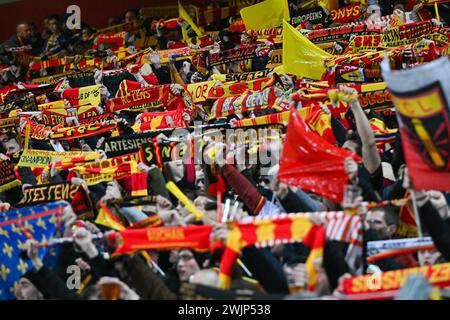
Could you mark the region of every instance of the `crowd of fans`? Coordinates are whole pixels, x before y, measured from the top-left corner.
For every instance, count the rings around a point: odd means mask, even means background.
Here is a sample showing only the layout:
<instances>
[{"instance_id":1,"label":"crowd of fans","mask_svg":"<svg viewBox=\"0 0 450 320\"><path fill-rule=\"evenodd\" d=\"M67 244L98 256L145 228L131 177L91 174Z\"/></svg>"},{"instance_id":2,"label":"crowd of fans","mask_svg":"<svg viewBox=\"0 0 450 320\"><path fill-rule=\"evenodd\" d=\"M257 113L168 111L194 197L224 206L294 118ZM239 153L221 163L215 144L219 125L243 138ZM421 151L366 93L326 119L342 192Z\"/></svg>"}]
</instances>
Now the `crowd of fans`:
<instances>
[{"instance_id":1,"label":"crowd of fans","mask_svg":"<svg viewBox=\"0 0 450 320\"><path fill-rule=\"evenodd\" d=\"M172 136L173 129L233 125L241 121L288 111L292 105L301 110L302 105L293 98L309 81L297 75L275 72L270 65L276 51L283 47L278 35L259 38L247 30L239 14L221 17L200 26L205 35L199 36L187 19L146 15L137 9L109 19L109 25L103 29L96 29L82 22L81 29L69 30L66 24L67 15L53 14L45 17L42 31L31 21L19 21L13 34L0 48L0 84L3 111L13 102L14 108L2 113L2 118L21 118L14 126L2 126L0 149L2 161L16 162L15 174L19 184L0 193L2 212L22 208L26 190L42 185L66 182L85 188L94 214L83 220L69 198L63 213L64 237L74 240L58 244L57 264L51 266L43 262L40 240L30 238L23 244L24 260L32 263L14 285L15 297L20 300L41 299L157 299L265 297L280 299L338 298L339 286L348 278L416 267L436 265L450 261L450 198L447 192L431 190L412 190L399 130L389 143L379 144L375 134L374 119L391 131L398 128L393 103L381 111L362 107L354 83L347 81L325 86L339 91L339 100L349 109L343 118L329 111L333 104L317 104L330 123L328 134L334 138L327 139L320 133L314 133L359 157L346 157L344 165L348 180L343 202L339 203L317 193L286 184L278 179L285 132L280 132L280 138L256 146L272 155L271 164L251 163L250 147L244 143L231 145L205 138L201 149L201 163L170 159L155 164L140 158L137 169L146 176L145 200L154 195L154 200L130 205L135 185L130 176L93 183L84 181L85 172L61 165L62 159L52 159L45 170L20 165L20 155L28 150L97 152L100 156L92 161L105 161L117 156L104 148L108 139L142 134L154 130L153 143L169 144L192 136ZM312 249L303 243L281 243L266 247L244 246L232 270L230 286L225 290L219 288L222 246L207 252L186 248L167 250L144 250L118 255L112 253L121 244L110 237L119 229L97 223L100 212L107 209L125 229L158 217L162 223L157 228L211 225L210 243L227 243L230 221L244 222L255 216L266 217L283 213L307 213L309 221L316 226L328 226L321 212L356 210L363 220L361 252L354 267L349 265L346 255L349 243L326 237L322 257L315 265L317 279L313 290L308 289L309 270L306 263ZM264 70L276 99L286 98L288 107L243 109L233 112L218 112L217 99L194 99L189 91L189 85L214 82L213 89L227 88L228 83L220 75L249 73ZM52 131L90 123L71 118L69 113L82 107L64 96L64 90L99 85L101 98L99 105L94 105L95 119L113 119L115 127L98 134L67 139L52 139ZM367 262L367 242L408 238L400 233L404 206L399 199L405 200L415 221L415 237L431 237L435 247ZM423 19L416 1L371 1L367 4L356 2L363 12L353 22L382 21L382 17L408 15L408 24ZM112 101L122 96L122 103L135 92L146 92L159 86L183 103L152 107L111 109ZM36 106L62 100L66 114L62 123L44 123L44 109L28 109L21 99L31 95ZM224 60L223 64L211 64L211 56L257 44L259 54L245 60ZM448 11L446 3L439 5L440 15L437 23L433 6L424 9L433 24L446 28ZM166 184L173 182L203 215L200 220ZM53 127L42 140L26 132L26 124L43 124ZM318 25L304 20L297 28L303 31L325 29L343 25L332 21ZM298 16L305 10L304 1L289 1L290 17ZM75 264L81 270L79 287L69 287L72 274L66 271ZM420 64L410 58L406 49L400 69L408 69ZM163 117L157 125L143 126L152 112ZM210 6L199 11L216 10L231 4L214 1ZM343 52L349 41L330 41ZM242 90L228 95L239 96L249 93ZM308 9L320 7L321 1L309 5ZM11 100L9 94L23 91ZM352 5L344 0L338 7ZM384 202L388 205L362 206ZM229 217L225 222L221 215L226 212ZM96 60L93 66L83 62ZM324 7L325 14L330 17L330 11ZM44 88L55 85L50 92ZM219 196L215 189L223 189Z\"/></svg>"}]
</instances>

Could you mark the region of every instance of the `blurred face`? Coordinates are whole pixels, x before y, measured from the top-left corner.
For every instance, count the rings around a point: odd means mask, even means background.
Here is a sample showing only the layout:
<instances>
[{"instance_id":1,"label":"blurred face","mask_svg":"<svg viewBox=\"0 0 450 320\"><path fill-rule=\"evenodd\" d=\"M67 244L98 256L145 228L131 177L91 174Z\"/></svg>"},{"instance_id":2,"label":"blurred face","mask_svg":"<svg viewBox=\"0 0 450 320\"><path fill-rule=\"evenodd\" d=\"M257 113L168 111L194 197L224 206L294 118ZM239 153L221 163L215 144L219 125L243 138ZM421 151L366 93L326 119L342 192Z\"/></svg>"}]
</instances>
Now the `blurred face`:
<instances>
[{"instance_id":1,"label":"blurred face","mask_svg":"<svg viewBox=\"0 0 450 320\"><path fill-rule=\"evenodd\" d=\"M11 138L10 138L6 135L1 135L0 138L0 142L9 154L10 153L19 152L20 150L20 146L16 140L17 139Z\"/></svg>"},{"instance_id":2,"label":"blurred face","mask_svg":"<svg viewBox=\"0 0 450 320\"><path fill-rule=\"evenodd\" d=\"M184 165L182 161L183 160L177 160L169 162L168 161L168 166L170 170L172 176L175 182L177 182L181 180L184 176Z\"/></svg>"},{"instance_id":3,"label":"blurred face","mask_svg":"<svg viewBox=\"0 0 450 320\"><path fill-rule=\"evenodd\" d=\"M294 83L293 82L292 78L286 75L283 75L280 77L283 85L285 89L292 87Z\"/></svg>"},{"instance_id":4,"label":"blurred face","mask_svg":"<svg viewBox=\"0 0 450 320\"><path fill-rule=\"evenodd\" d=\"M53 34L57 33L59 30L59 28L58 23L56 19L51 19L49 22L49 31Z\"/></svg>"},{"instance_id":5,"label":"blurred face","mask_svg":"<svg viewBox=\"0 0 450 320\"><path fill-rule=\"evenodd\" d=\"M188 250L181 250L178 255L177 270L177 272L179 276L180 281L184 282L189 280L189 277L193 275L196 272L200 270L200 268L193 256L192 252Z\"/></svg>"},{"instance_id":6,"label":"blurred face","mask_svg":"<svg viewBox=\"0 0 450 320\"><path fill-rule=\"evenodd\" d=\"M380 239L384 240L386 239L390 239L393 235L395 232L395 226L388 226L385 219L383 210L372 210L374 211L369 211L366 217L366 223L368 224L369 228L376 231Z\"/></svg>"},{"instance_id":7,"label":"blurred face","mask_svg":"<svg viewBox=\"0 0 450 320\"><path fill-rule=\"evenodd\" d=\"M21 278L19 281L18 286L15 292L15 293L17 300L42 300L43 298L42 294L29 280L25 278Z\"/></svg>"},{"instance_id":8,"label":"blurred face","mask_svg":"<svg viewBox=\"0 0 450 320\"><path fill-rule=\"evenodd\" d=\"M441 256L440 252L436 250L426 250L424 251L419 251L418 254L419 262L421 266L428 266L436 264L437 261Z\"/></svg>"},{"instance_id":9,"label":"blurred face","mask_svg":"<svg viewBox=\"0 0 450 320\"><path fill-rule=\"evenodd\" d=\"M89 40L89 34L88 30L84 29L82 32L82 41L86 41L85 42Z\"/></svg>"},{"instance_id":10,"label":"blurred face","mask_svg":"<svg viewBox=\"0 0 450 320\"><path fill-rule=\"evenodd\" d=\"M17 27L17 34L20 38L25 39L29 39L31 36L31 29L29 25L27 24L22 24Z\"/></svg>"},{"instance_id":11,"label":"blurred face","mask_svg":"<svg viewBox=\"0 0 450 320\"><path fill-rule=\"evenodd\" d=\"M439 191L431 190L427 192L430 197L430 200L433 205L439 213L442 218L446 219L450 217L450 209L448 205L445 197L443 193Z\"/></svg>"},{"instance_id":12,"label":"blurred face","mask_svg":"<svg viewBox=\"0 0 450 320\"><path fill-rule=\"evenodd\" d=\"M125 22L128 23L132 22L136 20L136 16L134 12L130 11L125 14Z\"/></svg>"},{"instance_id":13,"label":"blurred face","mask_svg":"<svg viewBox=\"0 0 450 320\"><path fill-rule=\"evenodd\" d=\"M348 150L352 152L357 153L356 150L357 150L358 144L351 140L346 140L342 146L342 148Z\"/></svg>"}]
</instances>

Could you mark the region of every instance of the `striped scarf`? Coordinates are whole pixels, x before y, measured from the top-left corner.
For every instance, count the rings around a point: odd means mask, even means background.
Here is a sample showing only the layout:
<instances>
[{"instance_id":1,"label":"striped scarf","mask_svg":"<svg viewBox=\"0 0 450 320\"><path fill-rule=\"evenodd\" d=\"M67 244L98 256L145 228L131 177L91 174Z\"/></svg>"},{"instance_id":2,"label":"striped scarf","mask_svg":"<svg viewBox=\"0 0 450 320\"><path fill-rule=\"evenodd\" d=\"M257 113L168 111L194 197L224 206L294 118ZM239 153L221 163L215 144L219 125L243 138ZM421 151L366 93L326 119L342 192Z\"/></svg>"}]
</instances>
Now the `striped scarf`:
<instances>
[{"instance_id":1,"label":"striped scarf","mask_svg":"<svg viewBox=\"0 0 450 320\"><path fill-rule=\"evenodd\" d=\"M316 269L316 265L321 265L324 243L325 245L325 229L321 226L313 225L306 214L292 214L290 215L281 215L273 217L257 217L246 223L230 223L230 228L225 249L220 266L219 287L223 289L229 288L231 284L231 276L233 265L238 257L241 250L245 247L255 245L262 247L291 242L303 242L306 246L310 248L310 253L306 262L306 267L308 274L308 287L311 291L315 290L318 276Z\"/></svg>"}]
</instances>

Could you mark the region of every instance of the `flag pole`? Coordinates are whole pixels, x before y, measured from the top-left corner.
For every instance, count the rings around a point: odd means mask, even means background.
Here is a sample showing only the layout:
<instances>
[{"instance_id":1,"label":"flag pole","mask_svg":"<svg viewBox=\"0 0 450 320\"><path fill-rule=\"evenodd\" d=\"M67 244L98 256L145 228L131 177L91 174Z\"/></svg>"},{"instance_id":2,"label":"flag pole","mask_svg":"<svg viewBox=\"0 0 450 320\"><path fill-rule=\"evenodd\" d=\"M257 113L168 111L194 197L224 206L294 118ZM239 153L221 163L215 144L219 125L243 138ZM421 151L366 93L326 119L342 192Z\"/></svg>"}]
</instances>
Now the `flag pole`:
<instances>
[{"instance_id":1,"label":"flag pole","mask_svg":"<svg viewBox=\"0 0 450 320\"><path fill-rule=\"evenodd\" d=\"M419 213L416 199L415 190L411 189L411 197L413 208L414 215L416 222L418 232L418 236L421 238L423 237L423 233L422 231Z\"/></svg>"},{"instance_id":2,"label":"flag pole","mask_svg":"<svg viewBox=\"0 0 450 320\"><path fill-rule=\"evenodd\" d=\"M434 2L434 7L437 21L440 22L440 18L438 8L437 2Z\"/></svg>"}]
</instances>

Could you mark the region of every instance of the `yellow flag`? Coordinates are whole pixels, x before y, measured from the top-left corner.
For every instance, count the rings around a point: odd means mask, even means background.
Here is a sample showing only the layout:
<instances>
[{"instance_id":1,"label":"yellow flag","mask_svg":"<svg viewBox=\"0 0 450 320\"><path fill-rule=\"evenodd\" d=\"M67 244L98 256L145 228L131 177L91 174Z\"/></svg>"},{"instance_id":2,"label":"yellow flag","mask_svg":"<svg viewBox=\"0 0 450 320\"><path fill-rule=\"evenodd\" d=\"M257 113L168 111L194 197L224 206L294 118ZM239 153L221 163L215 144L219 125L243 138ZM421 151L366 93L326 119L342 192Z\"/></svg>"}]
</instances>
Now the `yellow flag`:
<instances>
[{"instance_id":1,"label":"yellow flag","mask_svg":"<svg viewBox=\"0 0 450 320\"><path fill-rule=\"evenodd\" d=\"M203 34L201 31L193 21L189 15L181 4L182 3L178 2L179 13L179 17L185 20L191 27L199 37L203 35ZM189 38L187 34L187 31L183 28L182 27L183 36L183 40L187 41Z\"/></svg>"},{"instance_id":2,"label":"yellow flag","mask_svg":"<svg viewBox=\"0 0 450 320\"><path fill-rule=\"evenodd\" d=\"M287 22L283 20L283 68L286 73L295 74L293 75L309 78L315 80L320 80L326 69L323 65L324 59L334 57L316 46Z\"/></svg>"},{"instance_id":3,"label":"yellow flag","mask_svg":"<svg viewBox=\"0 0 450 320\"><path fill-rule=\"evenodd\" d=\"M336 0L318 0L318 5L330 11L334 10L338 8L338 1Z\"/></svg>"},{"instance_id":4,"label":"yellow flag","mask_svg":"<svg viewBox=\"0 0 450 320\"><path fill-rule=\"evenodd\" d=\"M100 209L99 207L99 212L97 217L95 223L98 224L108 227L115 230L124 230L125 228L120 221L110 210L102 201L99 201Z\"/></svg>"},{"instance_id":5,"label":"yellow flag","mask_svg":"<svg viewBox=\"0 0 450 320\"><path fill-rule=\"evenodd\" d=\"M283 20L289 20L290 18L288 5L287 0L267 0L257 4L241 9L240 13L245 25L247 30L252 29L256 30L276 27L281 24Z\"/></svg>"}]
</instances>

